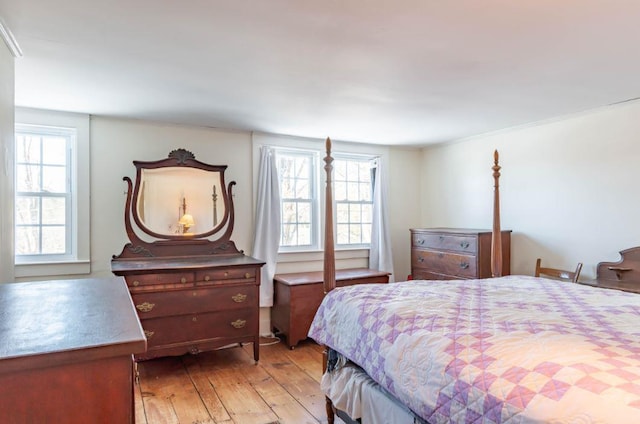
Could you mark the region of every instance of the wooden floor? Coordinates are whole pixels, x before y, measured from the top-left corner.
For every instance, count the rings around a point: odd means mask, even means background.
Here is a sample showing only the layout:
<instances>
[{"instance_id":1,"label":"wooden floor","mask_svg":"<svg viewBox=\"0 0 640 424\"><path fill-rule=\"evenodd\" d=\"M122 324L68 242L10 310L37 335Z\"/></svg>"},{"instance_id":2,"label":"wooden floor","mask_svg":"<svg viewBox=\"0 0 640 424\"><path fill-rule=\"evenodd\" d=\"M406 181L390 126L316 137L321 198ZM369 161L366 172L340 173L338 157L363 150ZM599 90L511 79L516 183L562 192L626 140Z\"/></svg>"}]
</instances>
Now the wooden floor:
<instances>
[{"instance_id":1,"label":"wooden floor","mask_svg":"<svg viewBox=\"0 0 640 424\"><path fill-rule=\"evenodd\" d=\"M137 424L195 424L214 423L237 424L311 424L326 423L325 400L319 386L322 370L322 349L316 344L308 340L300 343L294 350L289 350L283 343L261 346L259 365L254 364L251 344L195 355L161 358L138 363L139 381L135 388L135 411Z\"/></svg>"}]
</instances>

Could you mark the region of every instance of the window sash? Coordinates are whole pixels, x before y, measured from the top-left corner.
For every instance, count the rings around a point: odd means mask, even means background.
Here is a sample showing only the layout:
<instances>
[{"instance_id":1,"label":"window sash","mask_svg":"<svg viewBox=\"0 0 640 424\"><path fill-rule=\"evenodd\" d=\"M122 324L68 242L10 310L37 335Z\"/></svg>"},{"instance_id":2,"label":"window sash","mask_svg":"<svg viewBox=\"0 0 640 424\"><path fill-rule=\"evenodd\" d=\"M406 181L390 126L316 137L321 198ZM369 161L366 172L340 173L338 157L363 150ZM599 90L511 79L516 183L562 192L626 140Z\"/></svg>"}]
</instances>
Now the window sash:
<instances>
[{"instance_id":1,"label":"window sash","mask_svg":"<svg viewBox=\"0 0 640 424\"><path fill-rule=\"evenodd\" d=\"M35 138L38 144L34 150L38 157L29 157L25 154L18 158L20 152L25 150L26 145L16 147L15 214L16 218L15 257L17 262L39 262L68 260L74 258L73 227L73 218L72 168L73 148L77 134L75 128L57 127L37 125L16 124L15 128L16 136L16 143L25 142L24 138L28 137ZM63 222L51 223L46 222L44 203L48 199L63 199L64 210L63 217ZM47 252L45 245L45 234L56 228L62 230L64 235L61 241L65 244L62 252ZM18 209L22 203L19 199L37 199L37 208L36 219L32 222L24 222L18 219L20 213ZM31 190L18 190L23 185L19 183L20 173L20 168L28 166L37 171L37 182L32 182ZM35 251L30 253L18 253L24 250L18 246L22 243L28 243L21 237L28 228L35 229ZM47 172L55 169L62 170L64 181L52 190L47 190ZM54 155L47 156L48 147L46 143L52 143L54 138L64 140L64 148L63 157ZM49 156L54 156L52 161Z\"/></svg>"}]
</instances>

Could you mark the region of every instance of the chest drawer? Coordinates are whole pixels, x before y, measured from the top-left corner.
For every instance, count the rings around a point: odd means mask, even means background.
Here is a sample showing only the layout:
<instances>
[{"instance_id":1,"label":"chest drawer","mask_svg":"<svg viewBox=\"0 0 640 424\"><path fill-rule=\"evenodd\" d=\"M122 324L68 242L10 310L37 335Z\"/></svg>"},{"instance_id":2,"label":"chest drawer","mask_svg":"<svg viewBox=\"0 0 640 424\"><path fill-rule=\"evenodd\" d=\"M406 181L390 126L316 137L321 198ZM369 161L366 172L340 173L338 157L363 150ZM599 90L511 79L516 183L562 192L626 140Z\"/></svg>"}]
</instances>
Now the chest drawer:
<instances>
[{"instance_id":1,"label":"chest drawer","mask_svg":"<svg viewBox=\"0 0 640 424\"><path fill-rule=\"evenodd\" d=\"M188 342L194 342L214 338L231 338L247 336L251 335L257 331L258 321L258 315L255 311L247 309L214 312L147 319L143 320L142 323L149 347Z\"/></svg>"},{"instance_id":2,"label":"chest drawer","mask_svg":"<svg viewBox=\"0 0 640 424\"><path fill-rule=\"evenodd\" d=\"M430 272L454 276L458 276L464 278L475 278L477 270L476 257L471 255L466 255L454 253L428 250L413 249L412 254L412 263L415 268L428 268Z\"/></svg>"},{"instance_id":3,"label":"chest drawer","mask_svg":"<svg viewBox=\"0 0 640 424\"><path fill-rule=\"evenodd\" d=\"M477 251L477 238L473 236L424 233L414 233L412 236L412 245L415 247L432 249L437 250L445 250L466 253L475 254Z\"/></svg>"},{"instance_id":4,"label":"chest drawer","mask_svg":"<svg viewBox=\"0 0 640 424\"><path fill-rule=\"evenodd\" d=\"M242 286L220 287L214 289L210 288L194 288L187 290L178 290L170 292L140 293L132 293L132 299L141 319L153 318L162 316L179 315L187 313L199 313L217 310L231 310L258 306L258 291L256 286L250 285Z\"/></svg>"},{"instance_id":5,"label":"chest drawer","mask_svg":"<svg viewBox=\"0 0 640 424\"><path fill-rule=\"evenodd\" d=\"M178 272L174 273L142 274L130 275L126 275L125 279L131 291L148 289L148 286L160 286L163 288L177 288L193 286L195 277L194 272Z\"/></svg>"},{"instance_id":6,"label":"chest drawer","mask_svg":"<svg viewBox=\"0 0 640 424\"><path fill-rule=\"evenodd\" d=\"M210 270L197 271L195 275L195 279L198 285L207 284L227 283L232 281L237 282L256 282L256 273L260 270L254 267L249 268L236 268L221 270L212 269Z\"/></svg>"}]
</instances>

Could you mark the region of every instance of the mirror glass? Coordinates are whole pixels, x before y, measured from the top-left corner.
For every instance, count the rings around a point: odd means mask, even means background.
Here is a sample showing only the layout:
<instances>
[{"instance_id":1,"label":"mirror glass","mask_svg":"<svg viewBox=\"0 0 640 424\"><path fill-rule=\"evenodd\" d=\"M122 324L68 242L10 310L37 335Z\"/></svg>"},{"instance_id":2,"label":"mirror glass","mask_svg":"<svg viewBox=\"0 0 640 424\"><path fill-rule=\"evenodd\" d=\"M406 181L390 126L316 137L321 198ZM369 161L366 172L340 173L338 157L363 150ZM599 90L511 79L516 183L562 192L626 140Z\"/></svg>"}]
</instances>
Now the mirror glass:
<instances>
[{"instance_id":1,"label":"mirror glass","mask_svg":"<svg viewBox=\"0 0 640 424\"><path fill-rule=\"evenodd\" d=\"M223 182L221 172L200 169L188 167L174 167L173 166L150 169L141 169L136 208L139 219L146 228L158 234L174 236L197 236L211 231L222 224L226 210Z\"/></svg>"}]
</instances>

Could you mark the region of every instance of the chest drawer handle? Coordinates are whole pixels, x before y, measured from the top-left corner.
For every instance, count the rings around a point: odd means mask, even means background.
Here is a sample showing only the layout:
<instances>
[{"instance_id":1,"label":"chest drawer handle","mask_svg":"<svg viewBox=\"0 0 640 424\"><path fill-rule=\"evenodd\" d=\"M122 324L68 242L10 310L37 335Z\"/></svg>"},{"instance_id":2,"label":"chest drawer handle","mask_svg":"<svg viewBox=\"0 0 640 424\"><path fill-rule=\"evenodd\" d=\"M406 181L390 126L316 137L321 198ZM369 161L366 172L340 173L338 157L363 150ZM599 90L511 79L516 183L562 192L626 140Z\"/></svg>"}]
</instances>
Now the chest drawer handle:
<instances>
[{"instance_id":1,"label":"chest drawer handle","mask_svg":"<svg viewBox=\"0 0 640 424\"><path fill-rule=\"evenodd\" d=\"M193 316L195 317L192 317L192 322L197 322L197 317Z\"/></svg>"},{"instance_id":2,"label":"chest drawer handle","mask_svg":"<svg viewBox=\"0 0 640 424\"><path fill-rule=\"evenodd\" d=\"M134 280L132 284L136 287L139 286L140 282L136 280Z\"/></svg>"},{"instance_id":3,"label":"chest drawer handle","mask_svg":"<svg viewBox=\"0 0 640 424\"><path fill-rule=\"evenodd\" d=\"M239 293L237 294L232 296L232 300L237 303L241 303L245 301L247 297L247 295L245 294Z\"/></svg>"},{"instance_id":4,"label":"chest drawer handle","mask_svg":"<svg viewBox=\"0 0 640 424\"><path fill-rule=\"evenodd\" d=\"M239 329L245 327L247 321L246 320L238 319L230 323L234 328Z\"/></svg>"},{"instance_id":5,"label":"chest drawer handle","mask_svg":"<svg viewBox=\"0 0 640 424\"><path fill-rule=\"evenodd\" d=\"M443 253L438 253L437 257L441 259L445 256L444 255Z\"/></svg>"},{"instance_id":6,"label":"chest drawer handle","mask_svg":"<svg viewBox=\"0 0 640 424\"><path fill-rule=\"evenodd\" d=\"M228 272L224 272L224 277L228 277Z\"/></svg>"},{"instance_id":7,"label":"chest drawer handle","mask_svg":"<svg viewBox=\"0 0 640 424\"><path fill-rule=\"evenodd\" d=\"M136 304L136 309L137 309L141 312L150 312L155 306L155 304L147 302L144 302L144 303L137 305Z\"/></svg>"},{"instance_id":8,"label":"chest drawer handle","mask_svg":"<svg viewBox=\"0 0 640 424\"><path fill-rule=\"evenodd\" d=\"M421 238L422 239L418 239L417 242L417 244L422 245L423 245L425 240Z\"/></svg>"},{"instance_id":9,"label":"chest drawer handle","mask_svg":"<svg viewBox=\"0 0 640 424\"><path fill-rule=\"evenodd\" d=\"M422 263L424 262L424 258L420 256L417 258L418 262Z\"/></svg>"},{"instance_id":10,"label":"chest drawer handle","mask_svg":"<svg viewBox=\"0 0 640 424\"><path fill-rule=\"evenodd\" d=\"M144 333L148 340L149 339L156 333L154 331L144 330Z\"/></svg>"},{"instance_id":11,"label":"chest drawer handle","mask_svg":"<svg viewBox=\"0 0 640 424\"><path fill-rule=\"evenodd\" d=\"M210 277L211 276L207 275L204 277L204 281L208 281L206 282L210 281Z\"/></svg>"},{"instance_id":12,"label":"chest drawer handle","mask_svg":"<svg viewBox=\"0 0 640 424\"><path fill-rule=\"evenodd\" d=\"M245 273L245 278L249 279L250 277L251 279L251 274L249 273Z\"/></svg>"},{"instance_id":13,"label":"chest drawer handle","mask_svg":"<svg viewBox=\"0 0 640 424\"><path fill-rule=\"evenodd\" d=\"M461 242L460 244L461 248L466 249L470 246L470 243L468 242Z\"/></svg>"},{"instance_id":14,"label":"chest drawer handle","mask_svg":"<svg viewBox=\"0 0 640 424\"><path fill-rule=\"evenodd\" d=\"M463 269L468 269L469 267L469 263L463 262L461 263L460 264L460 268Z\"/></svg>"},{"instance_id":15,"label":"chest drawer handle","mask_svg":"<svg viewBox=\"0 0 640 424\"><path fill-rule=\"evenodd\" d=\"M183 276L180 280L181 284L182 282L183 284L187 282L187 279L184 277Z\"/></svg>"}]
</instances>

